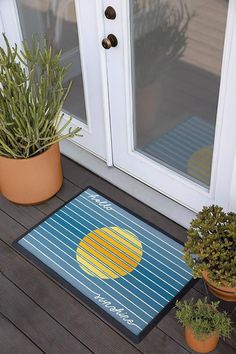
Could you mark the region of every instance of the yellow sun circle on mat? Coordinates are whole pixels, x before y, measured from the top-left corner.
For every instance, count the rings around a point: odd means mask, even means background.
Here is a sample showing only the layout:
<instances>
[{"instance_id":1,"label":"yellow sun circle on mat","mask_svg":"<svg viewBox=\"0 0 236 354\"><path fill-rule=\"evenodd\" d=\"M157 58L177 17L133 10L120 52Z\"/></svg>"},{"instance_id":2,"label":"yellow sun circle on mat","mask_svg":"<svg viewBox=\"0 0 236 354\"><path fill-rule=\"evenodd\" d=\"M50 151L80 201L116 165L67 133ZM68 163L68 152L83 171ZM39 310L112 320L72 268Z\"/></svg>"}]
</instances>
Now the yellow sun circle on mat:
<instances>
[{"instance_id":1,"label":"yellow sun circle on mat","mask_svg":"<svg viewBox=\"0 0 236 354\"><path fill-rule=\"evenodd\" d=\"M78 246L76 252L76 258L79 263L81 268L87 273L92 276L102 278L102 279L117 278L124 276L133 271L138 265L142 258L143 251L141 242L136 235L127 230L114 226L112 227L105 227L93 230L83 237Z\"/></svg>"},{"instance_id":2,"label":"yellow sun circle on mat","mask_svg":"<svg viewBox=\"0 0 236 354\"><path fill-rule=\"evenodd\" d=\"M208 185L210 181L211 171L211 164L212 160L213 148L212 146L208 146L203 148L202 148L193 153L188 161L187 168L187 170L188 174L204 183Z\"/></svg>"}]
</instances>

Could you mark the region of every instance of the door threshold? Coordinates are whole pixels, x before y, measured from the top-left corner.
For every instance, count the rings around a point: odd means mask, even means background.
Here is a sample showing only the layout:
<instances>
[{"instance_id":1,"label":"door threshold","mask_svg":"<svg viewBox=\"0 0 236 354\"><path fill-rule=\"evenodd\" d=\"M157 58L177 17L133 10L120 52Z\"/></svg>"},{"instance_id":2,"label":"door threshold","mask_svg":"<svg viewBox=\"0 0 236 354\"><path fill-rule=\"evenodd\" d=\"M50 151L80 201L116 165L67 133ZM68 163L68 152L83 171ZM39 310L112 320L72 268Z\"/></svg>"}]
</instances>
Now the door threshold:
<instances>
[{"instance_id":1,"label":"door threshold","mask_svg":"<svg viewBox=\"0 0 236 354\"><path fill-rule=\"evenodd\" d=\"M124 172L116 167L108 167L105 161L102 160L68 140L65 140L60 143L61 152L63 154L91 171L142 202L153 209L182 226L188 228L192 219L195 217L196 213L182 205L167 197L133 177Z\"/></svg>"}]
</instances>

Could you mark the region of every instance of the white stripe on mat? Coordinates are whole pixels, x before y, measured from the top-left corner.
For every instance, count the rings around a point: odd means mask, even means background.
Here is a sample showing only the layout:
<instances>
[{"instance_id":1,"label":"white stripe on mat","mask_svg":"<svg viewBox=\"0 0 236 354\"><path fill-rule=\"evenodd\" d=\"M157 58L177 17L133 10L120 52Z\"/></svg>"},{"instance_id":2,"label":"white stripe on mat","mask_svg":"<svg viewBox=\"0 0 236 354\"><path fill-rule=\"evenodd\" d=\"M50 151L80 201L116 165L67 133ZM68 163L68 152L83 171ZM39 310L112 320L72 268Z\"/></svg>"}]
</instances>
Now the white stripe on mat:
<instances>
[{"instance_id":1,"label":"white stripe on mat","mask_svg":"<svg viewBox=\"0 0 236 354\"><path fill-rule=\"evenodd\" d=\"M143 266L140 261L139 266L143 268L165 283L172 288L177 291L181 290L180 289L175 287L168 282L163 279L144 266ZM68 232L80 241L81 239L75 234L66 228L55 220L51 218L50 217L50 222L52 221L57 224ZM140 273L140 274L146 278L155 285L157 285L157 283L153 281L148 277L146 276L136 268L134 268L136 272ZM133 267L125 261L116 254L109 250L109 252L113 253L115 257L119 258L122 262L131 267ZM114 247L111 243L107 242L109 244L127 257L127 258L132 259L122 251L120 250L115 246ZM93 242L94 242L105 250L107 250L105 246L103 246L93 239L92 238ZM58 217L62 219L71 226L77 230L82 232L70 224L65 220L58 215L55 216ZM101 236L95 232L94 231L90 231L91 233L95 235L99 238L101 238ZM49 225L50 227L54 228L51 224L45 221L45 223ZM177 281L182 287L185 285ZM56 227L55 229L59 232L60 232ZM175 279L169 276L171 279L175 280ZM90 238L87 233L86 236ZM163 271L162 273L166 275ZM83 226L82 222L81 225ZM142 260L144 259L143 257Z\"/></svg>"},{"instance_id":2,"label":"white stripe on mat","mask_svg":"<svg viewBox=\"0 0 236 354\"><path fill-rule=\"evenodd\" d=\"M133 276L132 272L128 275L135 279L139 282L144 286L151 290L151 291L155 293L155 295L159 296L165 300L166 302L170 301L171 300L167 299L161 295L152 288L151 288L146 284L139 279L134 275ZM114 264L120 268L124 270L126 270L120 266L110 259L95 248L90 245L83 240L83 242L87 244L89 247L93 248L96 252L100 254ZM62 233L56 228L46 222L49 226L50 227L67 239L72 243L78 246L78 243L76 243ZM170 292L161 286L154 282L155 286L160 288L167 293L173 297L176 295L171 293ZM54 237L52 233L40 225L38 225ZM128 279L124 277L123 279L133 286L134 286ZM152 298L150 297L155 303L156 301ZM159 305L163 307L159 302L157 302ZM149 297L149 295L145 293L143 294L147 295ZM143 275L140 271L139 273L142 275ZM146 278L149 280L150 280L147 276ZM115 272L113 269L111 270ZM133 269L137 270L136 268ZM178 288L177 291L179 291ZM76 237L74 234L73 235Z\"/></svg>"},{"instance_id":3,"label":"white stripe on mat","mask_svg":"<svg viewBox=\"0 0 236 354\"><path fill-rule=\"evenodd\" d=\"M159 247L169 254L174 257L182 263L183 262L184 264L184 261L170 252L166 250L161 246L156 244L145 236L122 221L114 216L111 216L114 218L124 224L129 228L138 233L143 237L149 241L154 243L157 247ZM181 266L177 264L173 261L165 256L164 255L142 241L142 244L153 251L154 252L158 254L174 265L179 268L184 272L191 274L191 273L186 270ZM90 214L85 211L72 202L70 204L74 205L77 209L81 210L81 211L97 221L101 224L101 222ZM78 215L84 219L82 216L77 213L72 209L69 206L65 205L65 209L66 208L72 211L77 217ZM96 213L97 212L85 204L80 201L76 200L76 202L80 203L87 207L89 209ZM108 219L102 215L98 213L97 214L110 223L112 221ZM124 238L119 233L113 230L110 230L122 238ZM148 255L156 260L157 259L150 254L151 253L146 252ZM180 274L176 273L181 277L182 277L186 280L189 280ZM98 227L86 219L85 220L94 226ZM105 210L103 211L109 215L109 214ZM61 208L60 212L61 210L64 214L65 213ZM88 201L94 205L89 199Z\"/></svg>"},{"instance_id":4,"label":"white stripe on mat","mask_svg":"<svg viewBox=\"0 0 236 354\"><path fill-rule=\"evenodd\" d=\"M55 220L54 219L55 217L59 218L69 225L69 226L78 231L82 234L81 230L76 227L61 216L57 214L55 214L49 219L56 223L67 231L74 235L76 235L67 229L62 225ZM181 283L180 282L167 273L166 273L157 267L152 263L150 262L143 256L142 259L153 267L155 268L162 273L167 277L168 277L182 286L186 285ZM153 273L150 269L146 268L143 264L140 263L139 266L143 268L168 285L174 289L178 291L180 290L178 289L173 286L155 273ZM113 247L122 253L127 257L135 262L137 261L131 257L106 240L106 243L110 244ZM101 236L94 231L92 231L86 226L82 223L78 223L85 228L90 232L91 232L101 239ZM179 275L179 274L174 271L159 260L155 260L159 263L163 265L167 268ZM69 215L65 213L67 216Z\"/></svg>"},{"instance_id":5,"label":"white stripe on mat","mask_svg":"<svg viewBox=\"0 0 236 354\"><path fill-rule=\"evenodd\" d=\"M174 250L182 255L183 254L182 251L180 251L172 246L173 245L169 244L165 241L156 235L151 232L140 225L139 225L134 221L133 220L128 218L124 215L119 212L115 209L113 207L112 211L113 211L130 222L151 235L155 238L167 245L167 247L174 249ZM137 232L142 236L149 241L150 241L156 245L154 246L157 246L161 248L165 251L169 253L179 259L184 263L184 261L173 254L164 248L163 248L159 245L157 245L154 241L150 240L138 231L134 229L129 225L122 221L121 222L124 224L128 227L132 229L133 231ZM80 196L87 201L89 201L92 205L96 206L99 210L104 211L106 214L110 215L107 211L103 209L98 205L94 203L89 199L85 198L82 194ZM120 221L120 219L112 215L113 218ZM90 192L85 191L85 193L89 194L89 196L93 195L89 193ZM78 199L74 199L74 201L78 201Z\"/></svg>"},{"instance_id":6,"label":"white stripe on mat","mask_svg":"<svg viewBox=\"0 0 236 354\"><path fill-rule=\"evenodd\" d=\"M176 273L179 277L183 278L183 279L188 281L189 279L178 273L166 264L157 259L153 256L147 252L145 250L144 256L145 254L145 253L152 258L157 262L162 264L162 265L170 270L171 270L172 273ZM82 225L82 223L75 219L69 214L65 212L62 210L59 211L61 212L67 216L67 218L69 218L75 221L78 225ZM57 213L55 213L54 216L56 216L62 219L66 222L72 227L76 229L81 232L80 230L64 219ZM98 226L97 226L81 216L82 215L76 214L77 216L83 219L87 222L94 226L94 227L98 228ZM143 257L144 260L149 263L155 268L159 270L159 268L152 263L150 263L147 259ZM86 228L90 231L91 231L87 226ZM112 237L110 234L109 235L112 239ZM167 273L164 274L168 275ZM105 232L104 232L105 234L107 233Z\"/></svg>"},{"instance_id":7,"label":"white stripe on mat","mask_svg":"<svg viewBox=\"0 0 236 354\"><path fill-rule=\"evenodd\" d=\"M92 293L96 295L99 295L91 289L80 281L70 273L49 257L36 247L30 242L28 240L24 239L24 241L28 243L32 247L36 249L38 253L39 251L43 256L47 258L54 264L59 268L61 269L71 277L77 281L80 284L86 288ZM143 329L138 326L139 325L133 324L131 324L139 328L141 330ZM119 302L118 300L115 301ZM128 310L128 311L132 312L129 310Z\"/></svg>"},{"instance_id":8,"label":"white stripe on mat","mask_svg":"<svg viewBox=\"0 0 236 354\"><path fill-rule=\"evenodd\" d=\"M155 311L156 312L157 310L148 304L143 300L133 293L131 292L121 284L115 279L112 278L110 279L123 288L134 296L148 307ZM147 294L138 288L124 277L123 279L135 288L161 307L163 308L164 306ZM59 239L49 231L48 230L43 228L44 230L54 238L76 254L78 253L72 248ZM80 257L86 260L89 264L93 266L100 271L104 275L109 277L109 275L96 266L91 262L86 259L80 254ZM88 254L93 258L95 259L106 268L109 269L104 263L97 259L87 251L83 250L84 252ZM43 235L36 230L32 230L38 233L40 235L47 240ZM163 297L163 299L167 302L171 301ZM60 248L55 245L58 249L62 251ZM78 263L75 258L74 260L77 264ZM50 243L54 245L51 241L48 240ZM113 272L119 274L116 272L112 269ZM157 293L156 294L158 295L162 297L162 296ZM97 278L96 274L95 275Z\"/></svg>"},{"instance_id":9,"label":"white stripe on mat","mask_svg":"<svg viewBox=\"0 0 236 354\"><path fill-rule=\"evenodd\" d=\"M129 309L123 304L116 299L110 294L108 293L98 285L92 281L92 280L87 277L77 269L67 262L61 257L46 246L30 234L27 234L33 239L40 244L50 252L60 259L66 264L76 271L78 273L81 275L98 288L109 296L116 301L123 307L128 311L132 313L135 316L140 319L143 323L148 324L148 322L147 322L140 317ZM25 240L26 242L30 244L36 249L50 260L52 261L51 258L48 257L31 243L27 240ZM81 281L80 283L85 286ZM70 275L72 276L71 273ZM127 300L129 301L128 298ZM106 285L108 285L107 283ZM64 268L63 269L64 271ZM140 311L140 308L139 309Z\"/></svg>"}]
</instances>

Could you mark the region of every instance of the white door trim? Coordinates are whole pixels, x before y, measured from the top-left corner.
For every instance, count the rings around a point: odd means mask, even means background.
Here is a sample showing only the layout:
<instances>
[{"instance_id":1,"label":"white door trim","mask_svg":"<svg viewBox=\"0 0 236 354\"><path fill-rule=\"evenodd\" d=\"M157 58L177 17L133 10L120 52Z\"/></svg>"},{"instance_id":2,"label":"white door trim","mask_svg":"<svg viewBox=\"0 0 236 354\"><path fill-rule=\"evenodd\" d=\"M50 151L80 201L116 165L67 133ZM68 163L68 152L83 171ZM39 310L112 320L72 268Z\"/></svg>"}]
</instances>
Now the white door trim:
<instances>
[{"instance_id":1,"label":"white door trim","mask_svg":"<svg viewBox=\"0 0 236 354\"><path fill-rule=\"evenodd\" d=\"M192 219L195 217L196 213L186 208L182 205L177 203L176 202L129 175L116 167L108 167L106 163L100 159L89 153L75 144L68 140L67 140L60 143L60 149L63 154L99 176L145 204L182 226L188 228ZM78 173L78 186L80 177Z\"/></svg>"},{"instance_id":2,"label":"white door trim","mask_svg":"<svg viewBox=\"0 0 236 354\"><path fill-rule=\"evenodd\" d=\"M74 142L91 153L106 161L110 166L112 163L112 155L110 133L110 123L107 84L106 66L104 50L101 45L101 40L104 35L104 29L103 16L101 16L102 0L96 0L96 7L92 1L74 0L75 4L80 48L81 68L83 75L84 94L85 98L87 119L87 125L75 118L72 119L71 126L74 127L80 126L82 129L83 138L78 137L74 138ZM0 26L7 36L11 45L15 43L20 45L22 41L22 32L16 2L16 0L0 0ZM73 54L73 62L76 51L73 47L71 53L64 53L64 56ZM68 114L64 113L63 123L65 123L69 118ZM4 45L2 36L0 39L0 45Z\"/></svg>"},{"instance_id":3,"label":"white door trim","mask_svg":"<svg viewBox=\"0 0 236 354\"><path fill-rule=\"evenodd\" d=\"M187 225L186 215L193 215L192 211L199 210L203 204L209 204L213 202L223 205L227 209L236 207L235 197L231 194L235 191L236 151L235 126L236 98L235 100L236 84L236 4L234 0L229 0L229 14L227 24L218 112L218 118L216 130L216 141L214 153L212 181L210 191L185 178L163 166L157 164L151 160L147 160L139 153L134 151L132 139L132 121L126 118L132 116L132 93L130 56L129 1L113 0L97 0L93 17L90 10L94 10L94 2L75 0L79 25L79 32L87 32L88 37L80 39L82 68L85 76L93 75L96 79L96 84L91 90L85 85L86 104L92 108L87 112L88 118L88 126L73 119L72 126L82 125L84 138L73 138L74 145L72 149L70 141L62 143L62 152L69 155L77 161L81 161L81 156L85 156L88 161L99 161L95 157L91 156L89 152L112 165L112 143L114 146L115 166L127 173L124 173L116 168L99 167L97 171L85 161L81 163L92 170L169 217L183 225ZM0 26L7 34L11 42L21 42L20 29L15 0L0 0ZM117 37L119 42L118 47L105 51L101 45L101 40L110 33L114 33ZM104 20L104 10L109 4L116 9L117 17L115 21ZM149 174L149 180L143 166L144 161L147 166L154 170L156 174ZM91 30L89 21L96 24L96 31ZM117 86L120 79L122 79L121 90L117 90ZM96 119L98 111L102 112L102 119ZM159 186L158 191L154 190L156 183L157 177ZM185 216L180 213L176 216L176 210L181 210ZM169 207L171 211L175 210L175 215L170 215ZM98 101L95 105L91 103L94 98ZM100 160L100 165L104 167L104 162ZM92 41L90 36L93 31L94 35ZM98 53L95 60L94 52ZM124 158L128 157L124 165ZM110 93L108 97L108 85ZM103 128L103 134L99 133ZM133 175L133 178L125 174ZM174 204L175 208L169 206ZM165 197L160 193L165 193Z\"/></svg>"},{"instance_id":4,"label":"white door trim","mask_svg":"<svg viewBox=\"0 0 236 354\"><path fill-rule=\"evenodd\" d=\"M222 69L221 84L216 127L214 156L212 170L212 178L210 190L186 178L162 165L157 163L134 150L133 143L133 124L131 119L133 110L132 93L131 41L130 34L130 24L129 1L110 0L110 5L116 9L117 13L116 25L107 24L108 32L112 29L119 41L119 46L108 52L108 74L111 108L112 133L114 165L153 188L191 209L196 211L201 209L203 205L208 205L212 203L218 203L228 210L230 201L230 187L233 170L233 165L236 149L236 139L234 138L235 124L236 101L234 95L236 84L236 69L235 65L236 45L236 4L235 0L230 0L229 5Z\"/></svg>"}]
</instances>

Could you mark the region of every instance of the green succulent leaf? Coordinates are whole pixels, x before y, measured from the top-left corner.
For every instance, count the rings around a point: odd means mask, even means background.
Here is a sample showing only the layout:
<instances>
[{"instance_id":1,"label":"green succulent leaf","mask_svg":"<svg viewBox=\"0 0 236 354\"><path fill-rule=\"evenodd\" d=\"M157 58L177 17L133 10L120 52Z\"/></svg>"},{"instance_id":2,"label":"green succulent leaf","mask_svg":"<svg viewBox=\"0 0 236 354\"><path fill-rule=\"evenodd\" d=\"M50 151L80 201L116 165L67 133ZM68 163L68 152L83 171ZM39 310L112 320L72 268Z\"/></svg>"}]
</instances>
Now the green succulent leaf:
<instances>
[{"instance_id":1,"label":"green succulent leaf","mask_svg":"<svg viewBox=\"0 0 236 354\"><path fill-rule=\"evenodd\" d=\"M233 327L233 323L228 315L225 311L221 312L218 310L219 302L215 302L207 303L207 298L202 299L198 299L195 303L193 299L189 301L177 301L175 306L176 310L176 317L181 325L185 327L189 326L195 335L197 339L201 340L207 336L215 332L219 333L220 337L226 338L230 338Z\"/></svg>"},{"instance_id":2,"label":"green succulent leaf","mask_svg":"<svg viewBox=\"0 0 236 354\"><path fill-rule=\"evenodd\" d=\"M219 285L224 285L226 284L231 287L236 287L236 214L232 212L225 213L221 207L216 205L214 205L207 207L203 207L202 211L197 214L196 218L192 220L190 227L187 232L187 241L184 247L184 259L189 267L192 269L194 277L201 277L203 271L207 271L210 279Z\"/></svg>"},{"instance_id":3,"label":"green succulent leaf","mask_svg":"<svg viewBox=\"0 0 236 354\"><path fill-rule=\"evenodd\" d=\"M72 83L64 85L64 81L68 66L64 67L60 64L61 52L55 53L44 37L43 44L39 37L33 36L30 44L26 41L23 42L21 51L17 46L11 47L5 34L3 33L4 40L6 45L6 50L0 47L0 155L11 158L19 159L34 156L48 149L51 145L64 139L80 135L81 128L77 127L69 128L72 118L63 124L61 111L64 103L69 93Z\"/></svg>"}]
</instances>

